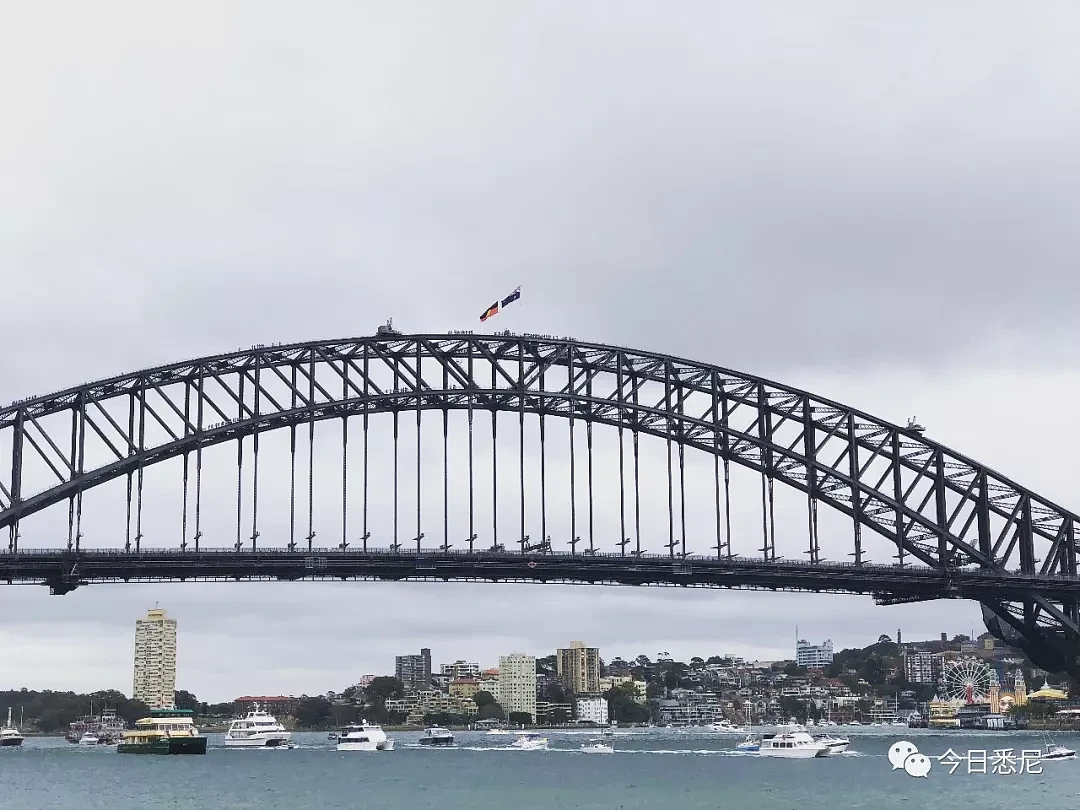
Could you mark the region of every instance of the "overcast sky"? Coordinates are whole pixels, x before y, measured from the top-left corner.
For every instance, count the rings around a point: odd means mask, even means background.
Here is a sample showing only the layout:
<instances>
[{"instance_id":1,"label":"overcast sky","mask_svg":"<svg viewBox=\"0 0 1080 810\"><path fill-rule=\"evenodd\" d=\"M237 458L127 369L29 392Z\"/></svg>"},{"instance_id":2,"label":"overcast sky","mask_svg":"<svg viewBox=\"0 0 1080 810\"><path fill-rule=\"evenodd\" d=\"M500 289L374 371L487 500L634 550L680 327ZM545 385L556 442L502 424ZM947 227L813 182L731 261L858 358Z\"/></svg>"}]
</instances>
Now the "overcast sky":
<instances>
[{"instance_id":1,"label":"overcast sky","mask_svg":"<svg viewBox=\"0 0 1080 810\"><path fill-rule=\"evenodd\" d=\"M368 334L389 317L406 332L474 328L484 307L521 284L523 297L493 325L659 350L783 380L898 422L915 413L934 438L1074 507L1080 440L1068 425L1080 380L1075 316L1080 58L1073 41L1079 15L1069 3L875 3L413 2L263 3L33 3L6 13L0 36L4 121L0 129L1 402L163 362L263 343ZM575 638L600 647L605 658L638 654L791 656L795 635L859 647L901 627L908 639L982 630L977 605L964 603L875 608L868 597L462 584L300 584L96 585L57 599L33 587L0 588L0 688L130 689L133 622L157 601L180 621L178 685L212 701L247 693L318 693L393 669L393 655L431 646L436 664L464 657L492 667L508 651L548 654ZM122 511L99 508L86 531L101 546L123 535ZM797 558L806 542L797 519L777 543L781 554ZM735 507L737 524L754 525L753 486ZM44 532L23 545L61 545L64 537Z\"/></svg>"}]
</instances>

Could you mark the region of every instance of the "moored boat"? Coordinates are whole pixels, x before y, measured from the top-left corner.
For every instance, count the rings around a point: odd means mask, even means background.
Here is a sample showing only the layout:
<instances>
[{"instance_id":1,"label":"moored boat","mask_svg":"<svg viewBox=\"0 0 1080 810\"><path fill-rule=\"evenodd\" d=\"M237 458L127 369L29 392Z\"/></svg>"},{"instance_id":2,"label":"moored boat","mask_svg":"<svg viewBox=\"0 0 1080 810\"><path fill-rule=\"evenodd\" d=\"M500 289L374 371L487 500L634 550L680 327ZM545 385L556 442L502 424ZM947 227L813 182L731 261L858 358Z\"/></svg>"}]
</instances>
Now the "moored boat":
<instances>
[{"instance_id":1,"label":"moored boat","mask_svg":"<svg viewBox=\"0 0 1080 810\"><path fill-rule=\"evenodd\" d=\"M194 725L191 710L185 709L152 709L149 717L137 720L134 731L125 731L117 747L118 753L147 754L206 754L207 738L201 735Z\"/></svg>"},{"instance_id":2,"label":"moored boat","mask_svg":"<svg viewBox=\"0 0 1080 810\"><path fill-rule=\"evenodd\" d=\"M246 716L233 720L225 737L225 746L229 748L280 748L289 747L291 734L276 718L265 711L261 711L258 702Z\"/></svg>"},{"instance_id":3,"label":"moored boat","mask_svg":"<svg viewBox=\"0 0 1080 810\"><path fill-rule=\"evenodd\" d=\"M85 732L80 738L77 744L81 746L98 746L102 741L94 734L90 732Z\"/></svg>"},{"instance_id":4,"label":"moored boat","mask_svg":"<svg viewBox=\"0 0 1080 810\"><path fill-rule=\"evenodd\" d=\"M419 740L421 745L430 746L449 746L454 744L454 736L448 729L441 727L430 727L425 730Z\"/></svg>"},{"instance_id":5,"label":"moored boat","mask_svg":"<svg viewBox=\"0 0 1080 810\"><path fill-rule=\"evenodd\" d=\"M394 740L387 737L380 725L361 722L343 727L339 732L337 747L337 751L392 751L394 746Z\"/></svg>"},{"instance_id":6,"label":"moored boat","mask_svg":"<svg viewBox=\"0 0 1080 810\"><path fill-rule=\"evenodd\" d=\"M11 707L8 707L8 713L6 725L0 729L0 747L14 747L21 746L24 739L20 732L12 723L12 712Z\"/></svg>"}]
</instances>

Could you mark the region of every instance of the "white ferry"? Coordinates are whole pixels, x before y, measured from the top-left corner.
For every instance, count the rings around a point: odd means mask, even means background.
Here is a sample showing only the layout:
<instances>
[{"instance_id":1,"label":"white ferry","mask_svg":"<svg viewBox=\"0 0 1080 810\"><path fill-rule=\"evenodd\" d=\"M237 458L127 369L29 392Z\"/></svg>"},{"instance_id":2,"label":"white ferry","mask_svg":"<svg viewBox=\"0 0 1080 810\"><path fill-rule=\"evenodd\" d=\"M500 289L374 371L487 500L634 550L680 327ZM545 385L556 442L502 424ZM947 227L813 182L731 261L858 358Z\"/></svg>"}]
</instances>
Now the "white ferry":
<instances>
[{"instance_id":1,"label":"white ferry","mask_svg":"<svg viewBox=\"0 0 1080 810\"><path fill-rule=\"evenodd\" d=\"M393 739L388 738L380 725L362 722L343 727L339 732L337 744L337 751L392 751L394 746Z\"/></svg>"},{"instance_id":2,"label":"white ferry","mask_svg":"<svg viewBox=\"0 0 1080 810\"><path fill-rule=\"evenodd\" d=\"M223 742L227 748L285 748L290 746L291 734L275 717L260 709L259 704L255 703L252 710L245 716L233 720Z\"/></svg>"}]
</instances>

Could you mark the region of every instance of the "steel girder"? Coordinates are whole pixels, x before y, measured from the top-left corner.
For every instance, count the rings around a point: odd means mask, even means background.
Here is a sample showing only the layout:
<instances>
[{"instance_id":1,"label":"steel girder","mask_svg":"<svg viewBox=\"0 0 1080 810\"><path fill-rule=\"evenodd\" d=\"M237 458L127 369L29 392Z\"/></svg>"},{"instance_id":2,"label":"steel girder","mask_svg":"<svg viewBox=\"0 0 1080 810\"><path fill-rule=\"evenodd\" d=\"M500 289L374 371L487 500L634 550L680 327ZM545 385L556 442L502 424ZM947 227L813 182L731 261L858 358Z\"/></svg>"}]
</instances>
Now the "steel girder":
<instances>
[{"instance_id":1,"label":"steel girder","mask_svg":"<svg viewBox=\"0 0 1080 810\"><path fill-rule=\"evenodd\" d=\"M817 505L822 502L852 518L854 563L863 562L862 529L874 531L895 545L897 565L1013 571L1045 580L1077 577L1076 514L916 432L806 392L736 371L664 355L563 339L505 334L387 335L248 349L147 370L16 402L0 410L0 451L10 455L10 465L0 461L0 529L9 529L9 551L17 552L19 520L66 500L69 508L69 545L78 548L82 493L116 477L141 478L144 468L175 456L185 458L185 504L187 459L210 445L329 419L383 412L463 409L569 418L654 436L760 472L764 483L781 482L806 493L810 560L818 562ZM1019 609L1028 628L1048 620L1071 638L1080 638L1076 600L1050 601L1035 589L1022 604L1010 599L1006 614ZM28 492L23 474L30 460L50 473L52 482ZM763 556L775 559L775 541L766 523ZM726 550L717 510L718 555Z\"/></svg>"}]
</instances>

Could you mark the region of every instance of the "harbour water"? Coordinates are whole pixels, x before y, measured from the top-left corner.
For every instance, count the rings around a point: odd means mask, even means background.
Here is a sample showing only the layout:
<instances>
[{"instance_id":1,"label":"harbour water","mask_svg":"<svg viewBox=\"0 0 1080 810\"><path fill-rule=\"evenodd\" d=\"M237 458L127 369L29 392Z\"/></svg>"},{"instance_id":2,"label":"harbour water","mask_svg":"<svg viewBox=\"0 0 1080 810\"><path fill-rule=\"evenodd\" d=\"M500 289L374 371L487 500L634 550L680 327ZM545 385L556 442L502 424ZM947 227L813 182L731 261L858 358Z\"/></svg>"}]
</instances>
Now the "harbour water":
<instances>
[{"instance_id":1,"label":"harbour water","mask_svg":"<svg viewBox=\"0 0 1080 810\"><path fill-rule=\"evenodd\" d=\"M40 810L69 807L84 810L146 810L156 808L203 810L324 810L406 807L412 810L566 808L593 810L744 808L759 810L807 810L977 807L981 810L1055 810L1080 806L1080 760L1042 763L1042 774L967 773L966 762L952 775L936 759L927 778L914 778L889 764L888 749L896 740L908 739L929 756L985 750L990 764L996 749L1038 749L1043 741L1039 733L951 733L883 727L829 729L851 738L851 752L823 760L776 760L732 751L740 735L669 729L618 730L615 755L586 755L577 749L592 736L587 732L548 732L550 751L507 750L511 738L459 731L454 748L420 747L417 732L393 733L398 746L390 753L337 753L325 734L294 734L295 750L224 750L221 735L212 735L206 756L124 756L112 749L74 746L59 738L30 738L21 749L0 749L0 810ZM1080 735L1060 734L1055 741L1080 750Z\"/></svg>"}]
</instances>

